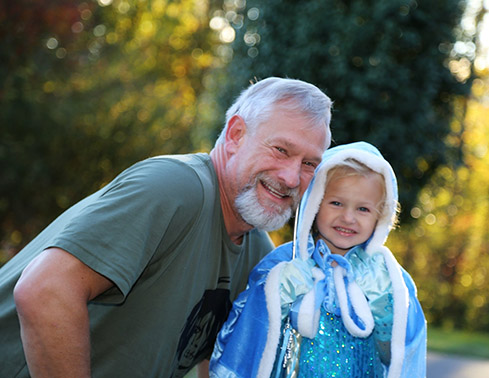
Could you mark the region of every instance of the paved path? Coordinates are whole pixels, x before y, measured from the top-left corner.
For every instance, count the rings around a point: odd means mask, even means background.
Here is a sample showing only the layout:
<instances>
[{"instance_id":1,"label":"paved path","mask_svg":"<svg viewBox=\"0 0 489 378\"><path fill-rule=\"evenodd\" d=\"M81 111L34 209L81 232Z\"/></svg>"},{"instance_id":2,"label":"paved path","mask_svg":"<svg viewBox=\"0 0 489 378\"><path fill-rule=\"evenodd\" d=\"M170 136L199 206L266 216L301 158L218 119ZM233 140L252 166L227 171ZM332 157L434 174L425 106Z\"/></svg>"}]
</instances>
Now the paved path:
<instances>
[{"instance_id":1,"label":"paved path","mask_svg":"<svg viewBox=\"0 0 489 378\"><path fill-rule=\"evenodd\" d=\"M427 378L489 378L489 360L476 359L472 358L450 355L444 355L429 351L427 361Z\"/></svg>"}]
</instances>

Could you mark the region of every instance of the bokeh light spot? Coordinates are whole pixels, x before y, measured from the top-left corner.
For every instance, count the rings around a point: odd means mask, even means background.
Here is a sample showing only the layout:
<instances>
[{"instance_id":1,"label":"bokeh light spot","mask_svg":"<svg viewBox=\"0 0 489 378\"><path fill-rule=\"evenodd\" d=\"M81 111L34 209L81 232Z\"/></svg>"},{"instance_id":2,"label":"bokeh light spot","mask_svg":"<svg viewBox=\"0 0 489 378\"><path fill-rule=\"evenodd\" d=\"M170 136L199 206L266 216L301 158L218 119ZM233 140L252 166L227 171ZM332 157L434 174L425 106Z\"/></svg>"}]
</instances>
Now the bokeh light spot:
<instances>
[{"instance_id":1,"label":"bokeh light spot","mask_svg":"<svg viewBox=\"0 0 489 378\"><path fill-rule=\"evenodd\" d=\"M57 48L58 46L58 40L56 38L52 37L48 39L46 43L47 48L52 50Z\"/></svg>"}]
</instances>

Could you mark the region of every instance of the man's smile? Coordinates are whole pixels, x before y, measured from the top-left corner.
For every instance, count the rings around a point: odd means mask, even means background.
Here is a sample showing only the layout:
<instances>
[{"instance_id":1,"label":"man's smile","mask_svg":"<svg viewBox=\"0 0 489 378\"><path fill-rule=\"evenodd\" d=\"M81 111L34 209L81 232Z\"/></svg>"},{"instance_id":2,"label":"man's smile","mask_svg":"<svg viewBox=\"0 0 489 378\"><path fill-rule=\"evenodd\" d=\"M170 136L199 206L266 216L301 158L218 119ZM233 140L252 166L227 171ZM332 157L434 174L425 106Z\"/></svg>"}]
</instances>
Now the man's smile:
<instances>
[{"instance_id":1,"label":"man's smile","mask_svg":"<svg viewBox=\"0 0 489 378\"><path fill-rule=\"evenodd\" d=\"M275 197L279 199L283 199L284 198L289 197L289 195L281 192L271 186L262 180L260 180L260 182L265 189L271 194Z\"/></svg>"}]
</instances>

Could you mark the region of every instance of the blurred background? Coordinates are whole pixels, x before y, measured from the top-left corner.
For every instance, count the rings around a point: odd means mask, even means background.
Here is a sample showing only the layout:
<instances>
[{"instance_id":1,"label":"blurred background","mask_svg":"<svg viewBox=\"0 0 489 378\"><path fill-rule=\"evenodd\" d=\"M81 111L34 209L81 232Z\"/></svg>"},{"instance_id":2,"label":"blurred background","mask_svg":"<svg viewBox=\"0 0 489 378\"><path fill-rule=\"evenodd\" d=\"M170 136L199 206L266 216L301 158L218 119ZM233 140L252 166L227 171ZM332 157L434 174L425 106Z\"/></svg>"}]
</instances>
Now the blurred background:
<instances>
[{"instance_id":1,"label":"blurred background","mask_svg":"<svg viewBox=\"0 0 489 378\"><path fill-rule=\"evenodd\" d=\"M0 265L5 263L54 218L80 199L103 186L128 166L151 155L209 151L224 123L224 111L248 83L270 76L297 78L316 84L334 100L332 128L335 145L364 139L376 145L395 168L399 181L402 212L400 228L391 234L388 245L417 282L418 294L430 326L430 348L445 350L449 344L458 346L458 352L489 357L489 159L489 21L489 1L477 0L269 0L265 1L243 0L99 0L95 1L47 0L19 0L0 2ZM289 226L272 235L277 244L291 239Z\"/></svg>"}]
</instances>

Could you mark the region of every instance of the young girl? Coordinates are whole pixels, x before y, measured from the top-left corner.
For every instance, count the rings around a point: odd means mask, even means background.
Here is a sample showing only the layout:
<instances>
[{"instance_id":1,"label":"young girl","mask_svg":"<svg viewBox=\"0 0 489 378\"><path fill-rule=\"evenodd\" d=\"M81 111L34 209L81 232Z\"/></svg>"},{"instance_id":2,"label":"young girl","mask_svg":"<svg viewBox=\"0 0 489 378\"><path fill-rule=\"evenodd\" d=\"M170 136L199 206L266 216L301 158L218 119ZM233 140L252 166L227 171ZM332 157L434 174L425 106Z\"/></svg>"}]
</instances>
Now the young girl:
<instances>
[{"instance_id":1,"label":"young girl","mask_svg":"<svg viewBox=\"0 0 489 378\"><path fill-rule=\"evenodd\" d=\"M426 322L416 295L415 285L408 273L400 266L384 243L397 218L397 182L392 168L376 148L364 141L333 148L325 152L323 159L300 204L294 232L294 241L278 247L260 262L250 274L248 288L235 300L230 316L219 334L210 363L210 377L385 377L425 377L426 365Z\"/></svg>"}]
</instances>

